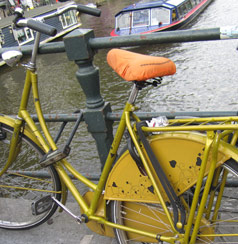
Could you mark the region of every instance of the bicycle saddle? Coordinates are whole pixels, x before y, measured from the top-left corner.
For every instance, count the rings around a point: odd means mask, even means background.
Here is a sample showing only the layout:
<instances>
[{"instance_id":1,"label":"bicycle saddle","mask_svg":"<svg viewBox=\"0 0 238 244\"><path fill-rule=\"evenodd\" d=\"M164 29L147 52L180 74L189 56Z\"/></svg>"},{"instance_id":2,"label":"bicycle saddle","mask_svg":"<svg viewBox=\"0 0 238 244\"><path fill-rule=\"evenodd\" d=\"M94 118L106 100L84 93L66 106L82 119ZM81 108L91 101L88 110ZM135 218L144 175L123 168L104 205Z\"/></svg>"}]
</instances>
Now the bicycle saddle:
<instances>
[{"instance_id":1,"label":"bicycle saddle","mask_svg":"<svg viewBox=\"0 0 238 244\"><path fill-rule=\"evenodd\" d=\"M121 77L127 81L144 81L151 78L167 76L172 75L176 72L176 67L174 63L170 59L162 57L157 57L146 55L136 53L120 49L113 49L108 52L107 57L107 61L114 71L116 71Z\"/></svg>"}]
</instances>

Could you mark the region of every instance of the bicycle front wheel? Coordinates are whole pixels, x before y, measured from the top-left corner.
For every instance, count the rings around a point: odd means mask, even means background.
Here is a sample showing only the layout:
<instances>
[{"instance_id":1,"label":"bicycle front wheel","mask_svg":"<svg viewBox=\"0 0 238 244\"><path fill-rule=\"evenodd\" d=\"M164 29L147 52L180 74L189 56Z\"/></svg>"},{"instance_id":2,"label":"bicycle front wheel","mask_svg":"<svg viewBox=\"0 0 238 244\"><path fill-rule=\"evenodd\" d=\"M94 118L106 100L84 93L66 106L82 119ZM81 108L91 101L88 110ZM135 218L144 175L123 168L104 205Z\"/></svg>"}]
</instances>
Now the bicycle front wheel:
<instances>
[{"instance_id":1,"label":"bicycle front wheel","mask_svg":"<svg viewBox=\"0 0 238 244\"><path fill-rule=\"evenodd\" d=\"M40 147L36 145L33 141L24 134L20 134L19 141L19 151L14 161L11 166L0 178L0 228L13 229L28 229L43 223L50 218L57 209L57 205L52 201L51 197L53 196L60 201L61 193L61 186L58 174L57 173L53 166L43 168L38 164L43 152ZM8 157L10 141L13 133L13 128L1 122L0 127L0 171L6 163Z\"/></svg>"}]
</instances>

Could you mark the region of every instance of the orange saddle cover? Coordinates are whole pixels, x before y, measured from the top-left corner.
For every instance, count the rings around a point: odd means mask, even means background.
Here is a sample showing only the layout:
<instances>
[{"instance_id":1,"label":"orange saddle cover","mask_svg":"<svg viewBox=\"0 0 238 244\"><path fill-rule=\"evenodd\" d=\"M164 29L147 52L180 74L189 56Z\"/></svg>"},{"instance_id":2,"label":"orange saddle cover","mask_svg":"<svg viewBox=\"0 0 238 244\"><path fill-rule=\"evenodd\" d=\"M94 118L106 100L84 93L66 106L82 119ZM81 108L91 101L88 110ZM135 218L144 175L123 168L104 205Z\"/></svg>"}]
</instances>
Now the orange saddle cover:
<instances>
[{"instance_id":1,"label":"orange saddle cover","mask_svg":"<svg viewBox=\"0 0 238 244\"><path fill-rule=\"evenodd\" d=\"M157 57L146 55L136 53L120 49L113 49L108 52L107 57L107 61L110 66L124 79L128 81L142 81L153 78L157 77L161 77L165 76L172 75L176 72L176 67L174 63L170 59L162 57Z\"/></svg>"}]
</instances>

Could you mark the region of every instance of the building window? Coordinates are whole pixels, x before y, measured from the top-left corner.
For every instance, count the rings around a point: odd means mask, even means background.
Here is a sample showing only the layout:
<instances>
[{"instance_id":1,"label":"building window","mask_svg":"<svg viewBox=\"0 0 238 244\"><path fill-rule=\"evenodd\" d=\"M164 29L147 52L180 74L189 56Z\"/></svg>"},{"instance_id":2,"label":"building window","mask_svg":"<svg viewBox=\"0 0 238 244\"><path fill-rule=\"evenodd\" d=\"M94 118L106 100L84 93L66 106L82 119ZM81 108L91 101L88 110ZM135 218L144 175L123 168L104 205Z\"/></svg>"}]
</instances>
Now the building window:
<instances>
[{"instance_id":1,"label":"building window","mask_svg":"<svg viewBox=\"0 0 238 244\"><path fill-rule=\"evenodd\" d=\"M3 35L1 28L0 30L0 48L2 48L2 46L4 43L4 33Z\"/></svg>"},{"instance_id":2,"label":"building window","mask_svg":"<svg viewBox=\"0 0 238 244\"><path fill-rule=\"evenodd\" d=\"M14 36L17 41L19 44L20 45L24 45L24 44L29 42L33 40L34 40L34 38L33 31L30 29L26 27L27 28L19 29L14 29Z\"/></svg>"},{"instance_id":3,"label":"building window","mask_svg":"<svg viewBox=\"0 0 238 244\"><path fill-rule=\"evenodd\" d=\"M61 16L60 17L62 24L62 25L64 29L69 27L77 23L78 23L76 15L76 10L71 10L65 13Z\"/></svg>"}]
</instances>

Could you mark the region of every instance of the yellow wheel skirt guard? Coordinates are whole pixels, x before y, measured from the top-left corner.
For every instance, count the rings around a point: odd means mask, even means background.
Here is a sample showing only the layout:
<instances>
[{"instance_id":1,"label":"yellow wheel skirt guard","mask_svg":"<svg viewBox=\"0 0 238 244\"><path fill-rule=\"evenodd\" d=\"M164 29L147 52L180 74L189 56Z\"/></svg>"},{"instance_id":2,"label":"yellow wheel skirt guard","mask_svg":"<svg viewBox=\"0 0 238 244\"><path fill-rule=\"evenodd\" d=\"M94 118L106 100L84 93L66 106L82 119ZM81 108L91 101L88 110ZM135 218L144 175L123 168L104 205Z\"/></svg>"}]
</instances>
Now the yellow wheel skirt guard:
<instances>
[{"instance_id":1,"label":"yellow wheel skirt guard","mask_svg":"<svg viewBox=\"0 0 238 244\"><path fill-rule=\"evenodd\" d=\"M150 144L167 177L171 183L177 195L181 195L183 193L195 184L197 180L203 156L205 143L206 139L206 135L191 133L175 133L164 133L150 137ZM159 201L153 190L153 187L150 179L139 170L135 162L131 157L128 150L118 159L109 176L105 189L104 199L111 200L145 202L158 203ZM238 150L223 141L222 140L219 146L219 150L217 166L219 166L230 158L234 158L238 162ZM211 156L209 156L205 173L207 176L211 161ZM160 185L159 180L157 180L160 189L165 199L167 198Z\"/></svg>"}]
</instances>

